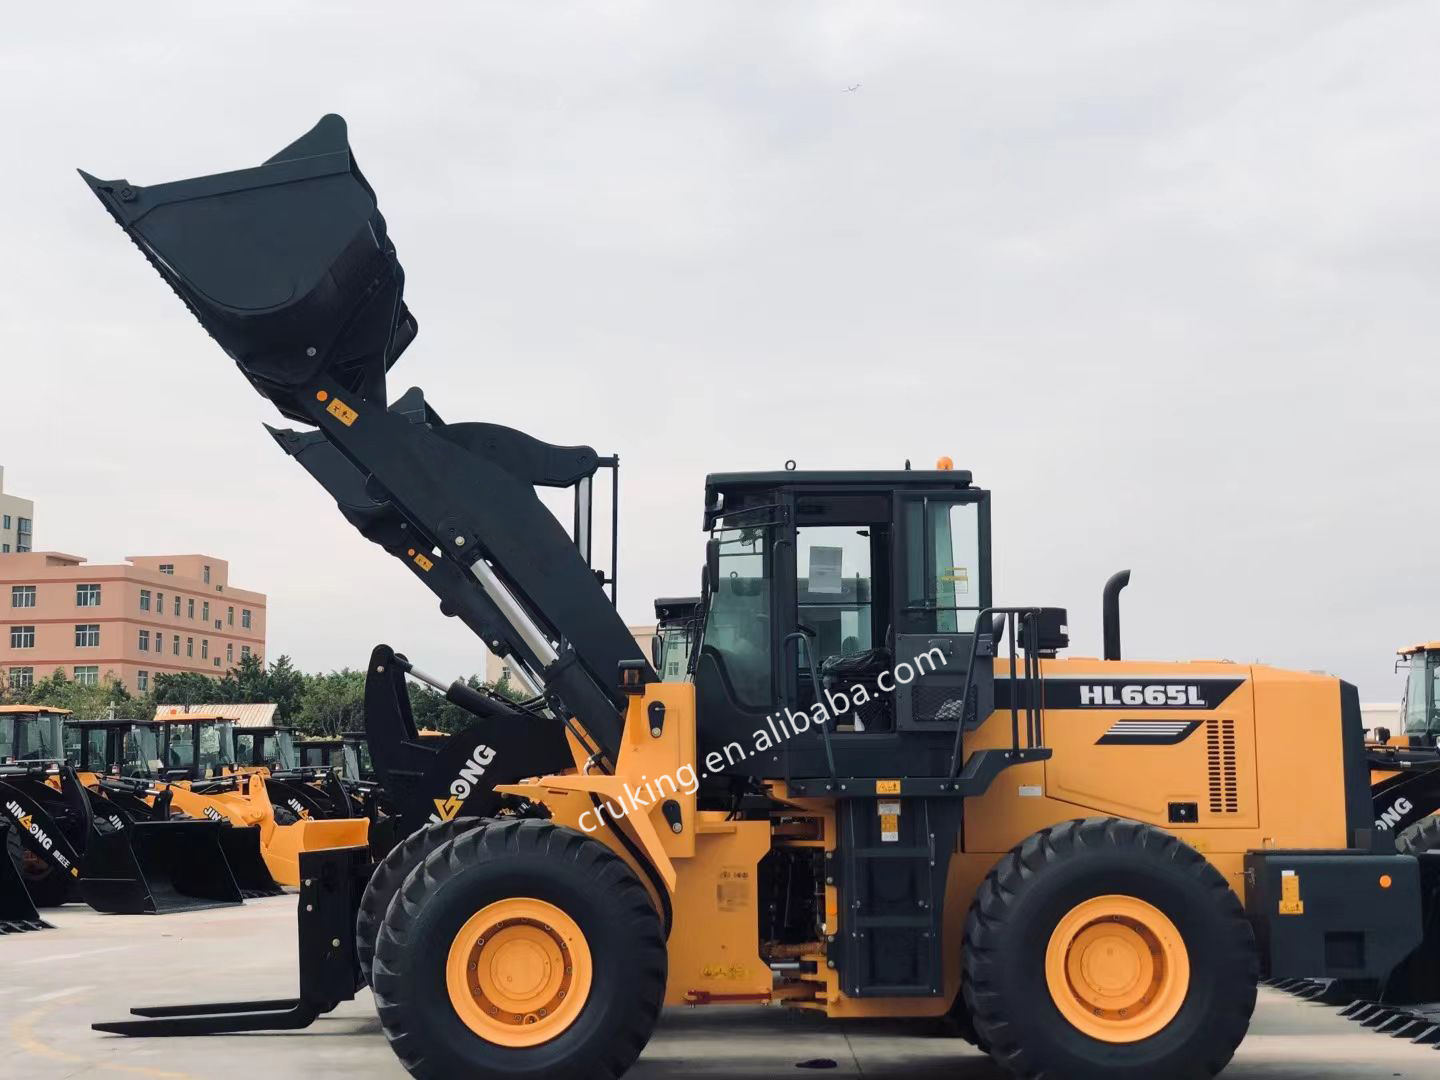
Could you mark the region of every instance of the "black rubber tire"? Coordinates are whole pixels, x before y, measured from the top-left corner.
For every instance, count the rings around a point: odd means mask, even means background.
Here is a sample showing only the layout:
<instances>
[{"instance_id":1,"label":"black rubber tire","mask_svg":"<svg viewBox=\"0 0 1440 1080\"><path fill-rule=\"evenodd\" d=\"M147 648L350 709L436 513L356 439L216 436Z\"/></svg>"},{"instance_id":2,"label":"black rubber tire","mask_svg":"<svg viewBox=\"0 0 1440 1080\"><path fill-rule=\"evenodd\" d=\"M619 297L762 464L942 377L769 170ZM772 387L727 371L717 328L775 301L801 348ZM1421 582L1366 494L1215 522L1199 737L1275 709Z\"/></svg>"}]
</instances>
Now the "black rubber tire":
<instances>
[{"instance_id":1,"label":"black rubber tire","mask_svg":"<svg viewBox=\"0 0 1440 1080\"><path fill-rule=\"evenodd\" d=\"M997 864L976 895L966 925L964 948L965 999L977 1031L997 1061L1023 1080L1189 1080L1213 1077L1226 1066L1247 1030L1255 1002L1259 968L1252 929L1235 894L1220 873L1195 850L1163 830L1125 819L1098 818L1066 822L1032 835ZM1189 953L1190 989L1176 1017L1161 1031L1142 1041L1125 1044L1102 1042L1075 1029L1055 1006L1046 983L1045 954L1053 930L1068 911L1087 898L1114 894L1135 896L1159 908L1177 927Z\"/></svg>"},{"instance_id":2,"label":"black rubber tire","mask_svg":"<svg viewBox=\"0 0 1440 1080\"><path fill-rule=\"evenodd\" d=\"M1440 816L1432 815L1410 825L1396 837L1396 848L1400 853L1416 855L1431 851L1440 851Z\"/></svg>"},{"instance_id":3,"label":"black rubber tire","mask_svg":"<svg viewBox=\"0 0 1440 1080\"><path fill-rule=\"evenodd\" d=\"M540 819L494 822L463 834L434 852L408 876L387 913L378 940L373 973L373 989L383 1030L404 1067L419 1080L499 1080L512 1077L551 1080L615 1080L633 1065L653 1031L665 993L667 957L660 919L646 890L628 865L602 844L579 832ZM593 961L592 985L584 1008L570 1026L550 1041L528 1048L501 1047L476 1036L455 1013L446 988L445 964L452 941L464 922L480 907L511 896L528 896L557 905L581 927Z\"/></svg>"},{"instance_id":4,"label":"black rubber tire","mask_svg":"<svg viewBox=\"0 0 1440 1080\"><path fill-rule=\"evenodd\" d=\"M474 817L463 817L444 822L427 824L390 850L377 865L363 893L356 917L356 948L358 961L367 985L371 978L376 942L389 905L407 876L431 853L457 836L482 824L484 819Z\"/></svg>"},{"instance_id":5,"label":"black rubber tire","mask_svg":"<svg viewBox=\"0 0 1440 1080\"><path fill-rule=\"evenodd\" d=\"M6 829L7 856L14 863L35 907L40 908L57 908L67 902L75 888L74 878L63 874L49 863L26 850L17 828Z\"/></svg>"}]
</instances>

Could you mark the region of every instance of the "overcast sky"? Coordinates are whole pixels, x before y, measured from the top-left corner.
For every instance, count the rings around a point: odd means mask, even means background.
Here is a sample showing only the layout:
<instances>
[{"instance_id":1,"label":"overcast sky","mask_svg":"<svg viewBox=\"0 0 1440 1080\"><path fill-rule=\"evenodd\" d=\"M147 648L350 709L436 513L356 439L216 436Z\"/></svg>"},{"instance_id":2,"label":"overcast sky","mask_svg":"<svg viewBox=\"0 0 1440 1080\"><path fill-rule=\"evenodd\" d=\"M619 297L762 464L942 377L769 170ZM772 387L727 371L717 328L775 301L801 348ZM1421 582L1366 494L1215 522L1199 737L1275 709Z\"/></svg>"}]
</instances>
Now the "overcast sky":
<instances>
[{"instance_id":1,"label":"overcast sky","mask_svg":"<svg viewBox=\"0 0 1440 1080\"><path fill-rule=\"evenodd\" d=\"M72 170L146 184L258 164L330 111L340 112L398 246L422 334L391 375L392 394L418 383L447 420L486 420L622 456L621 612L643 622L652 596L694 593L702 559L702 482L709 470L898 466L948 454L994 492L997 602L1068 605L1075 652L1099 651L1099 588L1113 569L1133 569L1123 628L1130 656L1258 660L1345 675L1372 701L1399 700L1393 648L1440 635L1437 312L1440 289L1440 66L1434 62L1440 9L1424 2L848 4L247 3L15 5L0 36L0 112L7 202L0 270L0 458L8 490L37 500L36 544L112 562L127 554L202 551L230 559L234 584L270 594L270 647L309 669L362 665L373 643L387 640L438 674L481 669L480 645L398 566L353 532L318 486L271 443L259 424L278 420L111 222Z\"/></svg>"}]
</instances>

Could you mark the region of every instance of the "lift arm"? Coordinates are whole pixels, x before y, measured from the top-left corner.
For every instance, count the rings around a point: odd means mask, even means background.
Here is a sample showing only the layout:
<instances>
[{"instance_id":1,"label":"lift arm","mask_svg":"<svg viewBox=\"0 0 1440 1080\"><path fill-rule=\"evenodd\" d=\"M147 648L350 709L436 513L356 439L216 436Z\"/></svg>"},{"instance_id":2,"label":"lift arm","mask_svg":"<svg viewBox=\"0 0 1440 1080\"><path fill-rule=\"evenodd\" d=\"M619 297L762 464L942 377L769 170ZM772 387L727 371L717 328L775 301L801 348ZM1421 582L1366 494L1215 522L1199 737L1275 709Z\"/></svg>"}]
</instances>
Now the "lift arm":
<instances>
[{"instance_id":1,"label":"lift arm","mask_svg":"<svg viewBox=\"0 0 1440 1080\"><path fill-rule=\"evenodd\" d=\"M334 496L346 517L365 535L405 562L440 598L443 611L461 617L494 651L514 658L561 717L574 717L607 760L618 754L624 707L617 674L622 662L653 679L652 671L589 563L589 503L594 472L615 462L584 446L556 446L497 424L444 424L417 387L389 404L385 375L419 330L403 299L404 275L372 189L355 164L342 118L332 115L258 168L145 187L80 174L131 238L260 393L310 432L272 431L278 442ZM575 487L577 504L575 541L536 495L536 486Z\"/></svg>"}]
</instances>

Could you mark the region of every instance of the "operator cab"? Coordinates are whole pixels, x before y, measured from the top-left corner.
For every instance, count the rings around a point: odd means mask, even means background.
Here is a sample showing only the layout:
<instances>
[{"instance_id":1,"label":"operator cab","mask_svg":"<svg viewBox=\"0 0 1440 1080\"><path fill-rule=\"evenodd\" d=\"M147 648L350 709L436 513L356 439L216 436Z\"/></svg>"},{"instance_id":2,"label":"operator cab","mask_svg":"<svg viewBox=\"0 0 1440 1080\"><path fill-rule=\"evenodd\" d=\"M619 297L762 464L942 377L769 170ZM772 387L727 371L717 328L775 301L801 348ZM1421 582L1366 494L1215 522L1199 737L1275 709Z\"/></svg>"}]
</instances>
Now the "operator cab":
<instances>
[{"instance_id":1,"label":"operator cab","mask_svg":"<svg viewBox=\"0 0 1440 1080\"><path fill-rule=\"evenodd\" d=\"M292 729L288 727L274 726L236 728L234 732L235 759L240 768L266 768L273 772L293 771L299 766L299 760Z\"/></svg>"},{"instance_id":2,"label":"operator cab","mask_svg":"<svg viewBox=\"0 0 1440 1080\"><path fill-rule=\"evenodd\" d=\"M696 597L657 598L654 603L656 630L651 640L651 659L660 680L666 682L685 681L689 675L692 656L700 628L701 598Z\"/></svg>"},{"instance_id":3,"label":"operator cab","mask_svg":"<svg viewBox=\"0 0 1440 1080\"><path fill-rule=\"evenodd\" d=\"M958 722L977 726L994 708L994 631L988 619L977 642L977 619L991 604L990 493L973 485L971 473L945 467L932 470L869 472L794 471L713 475L707 478L705 526L712 533L707 548L702 638L693 666L702 767L710 753L722 753L725 774L753 777L946 776L950 769ZM1058 641L1037 641L1037 655L1052 655ZM827 715L827 724L804 723L801 713ZM970 673L972 651L984 660ZM1057 629L1064 613L1049 609Z\"/></svg>"},{"instance_id":4,"label":"operator cab","mask_svg":"<svg viewBox=\"0 0 1440 1080\"><path fill-rule=\"evenodd\" d=\"M35 705L0 705L0 764L13 764L29 761L56 761L64 759L64 736L63 725L70 714L68 710Z\"/></svg>"},{"instance_id":5,"label":"operator cab","mask_svg":"<svg viewBox=\"0 0 1440 1080\"><path fill-rule=\"evenodd\" d=\"M1415 645L1398 651L1397 669L1403 667L1407 672L1404 695L1401 709L1402 735L1413 746L1432 746L1440 741L1440 641Z\"/></svg>"},{"instance_id":6,"label":"operator cab","mask_svg":"<svg viewBox=\"0 0 1440 1080\"><path fill-rule=\"evenodd\" d=\"M234 771L236 764L234 736L234 718L217 713L173 712L156 717L163 736L161 750L163 765L163 779L185 779L198 780L218 777Z\"/></svg>"},{"instance_id":7,"label":"operator cab","mask_svg":"<svg viewBox=\"0 0 1440 1080\"><path fill-rule=\"evenodd\" d=\"M152 722L118 718L103 718L87 721L66 721L65 728L67 739L66 760L80 772L136 778L149 778L158 775L161 766L160 755L161 729Z\"/></svg>"}]
</instances>

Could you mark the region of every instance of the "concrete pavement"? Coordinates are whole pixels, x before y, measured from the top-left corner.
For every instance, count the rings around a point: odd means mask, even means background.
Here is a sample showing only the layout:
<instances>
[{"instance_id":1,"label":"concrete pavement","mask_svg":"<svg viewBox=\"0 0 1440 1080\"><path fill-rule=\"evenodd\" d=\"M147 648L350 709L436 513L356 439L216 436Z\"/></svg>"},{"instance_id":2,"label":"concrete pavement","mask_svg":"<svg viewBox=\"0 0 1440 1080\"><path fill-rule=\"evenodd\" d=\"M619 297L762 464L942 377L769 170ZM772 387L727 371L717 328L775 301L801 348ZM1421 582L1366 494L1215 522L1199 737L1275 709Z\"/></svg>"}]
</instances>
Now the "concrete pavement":
<instances>
[{"instance_id":1,"label":"concrete pavement","mask_svg":"<svg viewBox=\"0 0 1440 1080\"><path fill-rule=\"evenodd\" d=\"M202 1080L404 1078L404 1073L386 1045L367 993L301 1032L186 1039L142 1040L100 1035L88 1027L95 1020L124 1018L132 1005L280 997L296 992L294 896L248 902L244 907L157 917L105 916L75 906L48 915L58 930L0 938L0 976L5 1002L0 1078ZM931 1027L882 1022L840 1024L780 1008L670 1009L631 1077L640 1080L695 1076L761 1080L782 1076L866 1077L877 1080L998 1080L1005 1075L982 1054ZM1338 1017L1334 1011L1263 989L1251 1033L1225 1074L1226 1080L1383 1080L1440 1077L1440 1052L1374 1034ZM835 1062L835 1067L810 1071L796 1065L817 1058Z\"/></svg>"}]
</instances>

